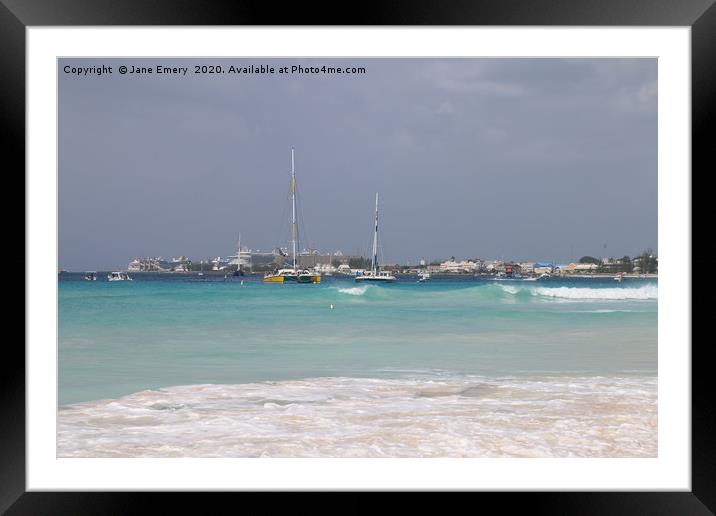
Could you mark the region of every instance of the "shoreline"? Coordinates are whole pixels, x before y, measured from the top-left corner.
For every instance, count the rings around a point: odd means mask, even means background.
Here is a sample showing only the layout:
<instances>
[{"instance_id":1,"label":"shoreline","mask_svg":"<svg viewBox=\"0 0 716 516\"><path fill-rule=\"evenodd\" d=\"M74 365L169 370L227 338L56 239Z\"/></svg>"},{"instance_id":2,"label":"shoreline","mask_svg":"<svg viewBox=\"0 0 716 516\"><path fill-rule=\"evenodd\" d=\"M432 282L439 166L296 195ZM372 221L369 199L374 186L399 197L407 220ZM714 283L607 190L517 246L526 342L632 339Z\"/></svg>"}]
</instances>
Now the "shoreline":
<instances>
[{"instance_id":1,"label":"shoreline","mask_svg":"<svg viewBox=\"0 0 716 516\"><path fill-rule=\"evenodd\" d=\"M615 278L620 276L624 279L658 279L658 273L638 274L600 273L595 273L591 274L571 274L551 275L549 279L592 278ZM222 276L229 274L225 271L125 271L121 271L136 275L176 275L197 276L201 272L203 275ZM479 278L492 279L500 276L494 274L470 273L451 273L431 272L431 277L442 277ZM505 280L519 280L529 278L538 278L540 275L524 275L520 276L504 276L499 278ZM321 273L323 277L348 278L355 278L353 274L333 273L329 274ZM393 271L392 273L397 276L408 277L413 277L418 275L418 273ZM62 270L57 274L83 274L89 271L76 271ZM266 272L244 272L247 277L256 276L263 277ZM93 271L99 274L103 274L113 272L110 270L105 271L104 270Z\"/></svg>"},{"instance_id":2,"label":"shoreline","mask_svg":"<svg viewBox=\"0 0 716 516\"><path fill-rule=\"evenodd\" d=\"M552 376L490 378L384 379L337 377L239 384L196 384L141 391L121 398L78 403L61 408L58 413L58 457L583 457L654 457L657 453L657 376L634 377L630 375L588 376ZM540 421L540 428L535 430L534 421Z\"/></svg>"}]
</instances>

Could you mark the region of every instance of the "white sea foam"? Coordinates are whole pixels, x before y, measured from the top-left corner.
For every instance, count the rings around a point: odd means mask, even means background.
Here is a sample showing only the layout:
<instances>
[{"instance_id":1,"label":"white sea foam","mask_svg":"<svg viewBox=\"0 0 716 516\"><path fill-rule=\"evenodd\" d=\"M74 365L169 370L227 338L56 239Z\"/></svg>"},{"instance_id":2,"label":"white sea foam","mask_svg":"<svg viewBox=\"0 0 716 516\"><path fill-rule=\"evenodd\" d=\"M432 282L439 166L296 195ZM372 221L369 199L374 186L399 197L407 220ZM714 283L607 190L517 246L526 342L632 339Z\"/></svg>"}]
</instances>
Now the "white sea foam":
<instances>
[{"instance_id":1,"label":"white sea foam","mask_svg":"<svg viewBox=\"0 0 716 516\"><path fill-rule=\"evenodd\" d=\"M640 311L635 310L608 309L596 309L594 310L576 310L571 313L636 313Z\"/></svg>"},{"instance_id":2,"label":"white sea foam","mask_svg":"<svg viewBox=\"0 0 716 516\"><path fill-rule=\"evenodd\" d=\"M369 286L367 285L362 285L364 286L345 288L339 288L338 291L342 293L357 296L361 296L366 293Z\"/></svg>"},{"instance_id":3,"label":"white sea foam","mask_svg":"<svg viewBox=\"0 0 716 516\"><path fill-rule=\"evenodd\" d=\"M554 297L568 299L583 299L626 300L630 299L643 300L658 299L658 287L654 285L646 285L638 288L589 288L565 287L547 288L549 287L536 288L531 291L533 295Z\"/></svg>"},{"instance_id":4,"label":"white sea foam","mask_svg":"<svg viewBox=\"0 0 716 516\"><path fill-rule=\"evenodd\" d=\"M594 288L572 287L527 287L501 286L503 291L510 294L516 294L523 290L530 292L533 296L537 296L561 299L574 300L654 300L658 299L658 286L654 285L644 285L644 286L633 288Z\"/></svg>"},{"instance_id":5,"label":"white sea foam","mask_svg":"<svg viewBox=\"0 0 716 516\"><path fill-rule=\"evenodd\" d=\"M439 377L435 379L388 380L352 378L330 378L234 385L191 385L137 393L118 399L74 404L60 409L58 423L58 455L62 457L655 457L657 453L657 382L655 377L603 377L515 378Z\"/></svg>"}]
</instances>

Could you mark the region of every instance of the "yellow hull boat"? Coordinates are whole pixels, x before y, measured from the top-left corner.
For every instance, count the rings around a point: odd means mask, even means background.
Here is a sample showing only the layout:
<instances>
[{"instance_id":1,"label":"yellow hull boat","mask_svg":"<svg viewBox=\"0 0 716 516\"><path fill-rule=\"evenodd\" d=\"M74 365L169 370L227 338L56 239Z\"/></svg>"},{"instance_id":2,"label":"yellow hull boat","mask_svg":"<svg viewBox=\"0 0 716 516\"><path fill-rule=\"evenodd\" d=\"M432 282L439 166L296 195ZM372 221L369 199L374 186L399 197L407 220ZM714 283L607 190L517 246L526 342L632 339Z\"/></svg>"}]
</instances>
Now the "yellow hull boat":
<instances>
[{"instance_id":1,"label":"yellow hull boat","mask_svg":"<svg viewBox=\"0 0 716 516\"><path fill-rule=\"evenodd\" d=\"M296 218L296 185L294 165L294 150L292 147L291 152L291 190L292 212L291 228L292 244L292 267L278 270L273 273L266 274L262 281L266 283L280 283L293 282L305 284L308 283L320 283L322 277L315 272L300 268L297 262L298 232Z\"/></svg>"},{"instance_id":2,"label":"yellow hull boat","mask_svg":"<svg viewBox=\"0 0 716 516\"><path fill-rule=\"evenodd\" d=\"M284 283L286 279L282 276L272 275L267 275L269 276L264 276L263 281L263 282L268 283Z\"/></svg>"},{"instance_id":3,"label":"yellow hull boat","mask_svg":"<svg viewBox=\"0 0 716 516\"><path fill-rule=\"evenodd\" d=\"M303 272L297 272L291 269L286 270L281 270L272 274L266 274L263 279L263 282L268 283L285 283L289 282L304 283L321 283L321 277L319 274L311 273L307 271Z\"/></svg>"}]
</instances>

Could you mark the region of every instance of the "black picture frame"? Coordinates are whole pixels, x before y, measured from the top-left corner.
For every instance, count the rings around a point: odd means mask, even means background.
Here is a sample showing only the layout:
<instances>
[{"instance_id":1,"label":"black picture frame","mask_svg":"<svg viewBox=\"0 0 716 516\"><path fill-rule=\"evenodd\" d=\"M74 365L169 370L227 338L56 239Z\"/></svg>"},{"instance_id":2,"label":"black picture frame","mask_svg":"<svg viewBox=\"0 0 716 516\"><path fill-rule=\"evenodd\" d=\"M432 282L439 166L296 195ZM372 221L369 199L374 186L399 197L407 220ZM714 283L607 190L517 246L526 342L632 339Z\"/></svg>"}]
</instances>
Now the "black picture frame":
<instances>
[{"instance_id":1,"label":"black picture frame","mask_svg":"<svg viewBox=\"0 0 716 516\"><path fill-rule=\"evenodd\" d=\"M692 36L692 169L704 172L715 169L707 128L716 118L716 6L712 0L466 0L443 2L427 0L387 1L337 8L340 4L317 1L277 5L252 1L225 2L180 0L127 0L120 2L109 0L0 0L0 121L4 151L7 175L21 176L25 166L25 30L28 26L197 25L457 25L656 26L691 26ZM556 514L713 514L716 509L714 437L716 433L713 403L707 393L711 364L708 358L709 338L692 342L692 492L630 492L483 494L498 502L502 511L528 505L530 512ZM144 493L25 492L25 352L16 340L7 338L0 369L0 514L92 514L141 512L151 500L164 495Z\"/></svg>"}]
</instances>

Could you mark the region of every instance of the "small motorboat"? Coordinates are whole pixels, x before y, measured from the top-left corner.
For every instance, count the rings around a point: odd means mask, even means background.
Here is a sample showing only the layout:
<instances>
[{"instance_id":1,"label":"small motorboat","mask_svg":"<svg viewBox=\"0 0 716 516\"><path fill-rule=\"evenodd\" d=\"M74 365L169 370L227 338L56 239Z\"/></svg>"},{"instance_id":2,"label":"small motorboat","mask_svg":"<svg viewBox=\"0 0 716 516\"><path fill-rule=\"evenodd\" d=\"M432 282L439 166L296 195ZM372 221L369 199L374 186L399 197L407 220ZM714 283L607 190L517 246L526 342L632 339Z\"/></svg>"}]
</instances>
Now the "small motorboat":
<instances>
[{"instance_id":1,"label":"small motorboat","mask_svg":"<svg viewBox=\"0 0 716 516\"><path fill-rule=\"evenodd\" d=\"M115 281L132 281L132 279L127 273L119 271L114 271L116 272L111 272L107 277L108 281L112 282Z\"/></svg>"},{"instance_id":2,"label":"small motorboat","mask_svg":"<svg viewBox=\"0 0 716 516\"><path fill-rule=\"evenodd\" d=\"M418 282L425 282L430 280L431 278L431 276L429 272L426 271L418 273Z\"/></svg>"},{"instance_id":3,"label":"small motorboat","mask_svg":"<svg viewBox=\"0 0 716 516\"><path fill-rule=\"evenodd\" d=\"M89 271L84 274L84 280L89 281L96 281L97 279L97 275L96 271Z\"/></svg>"}]
</instances>

